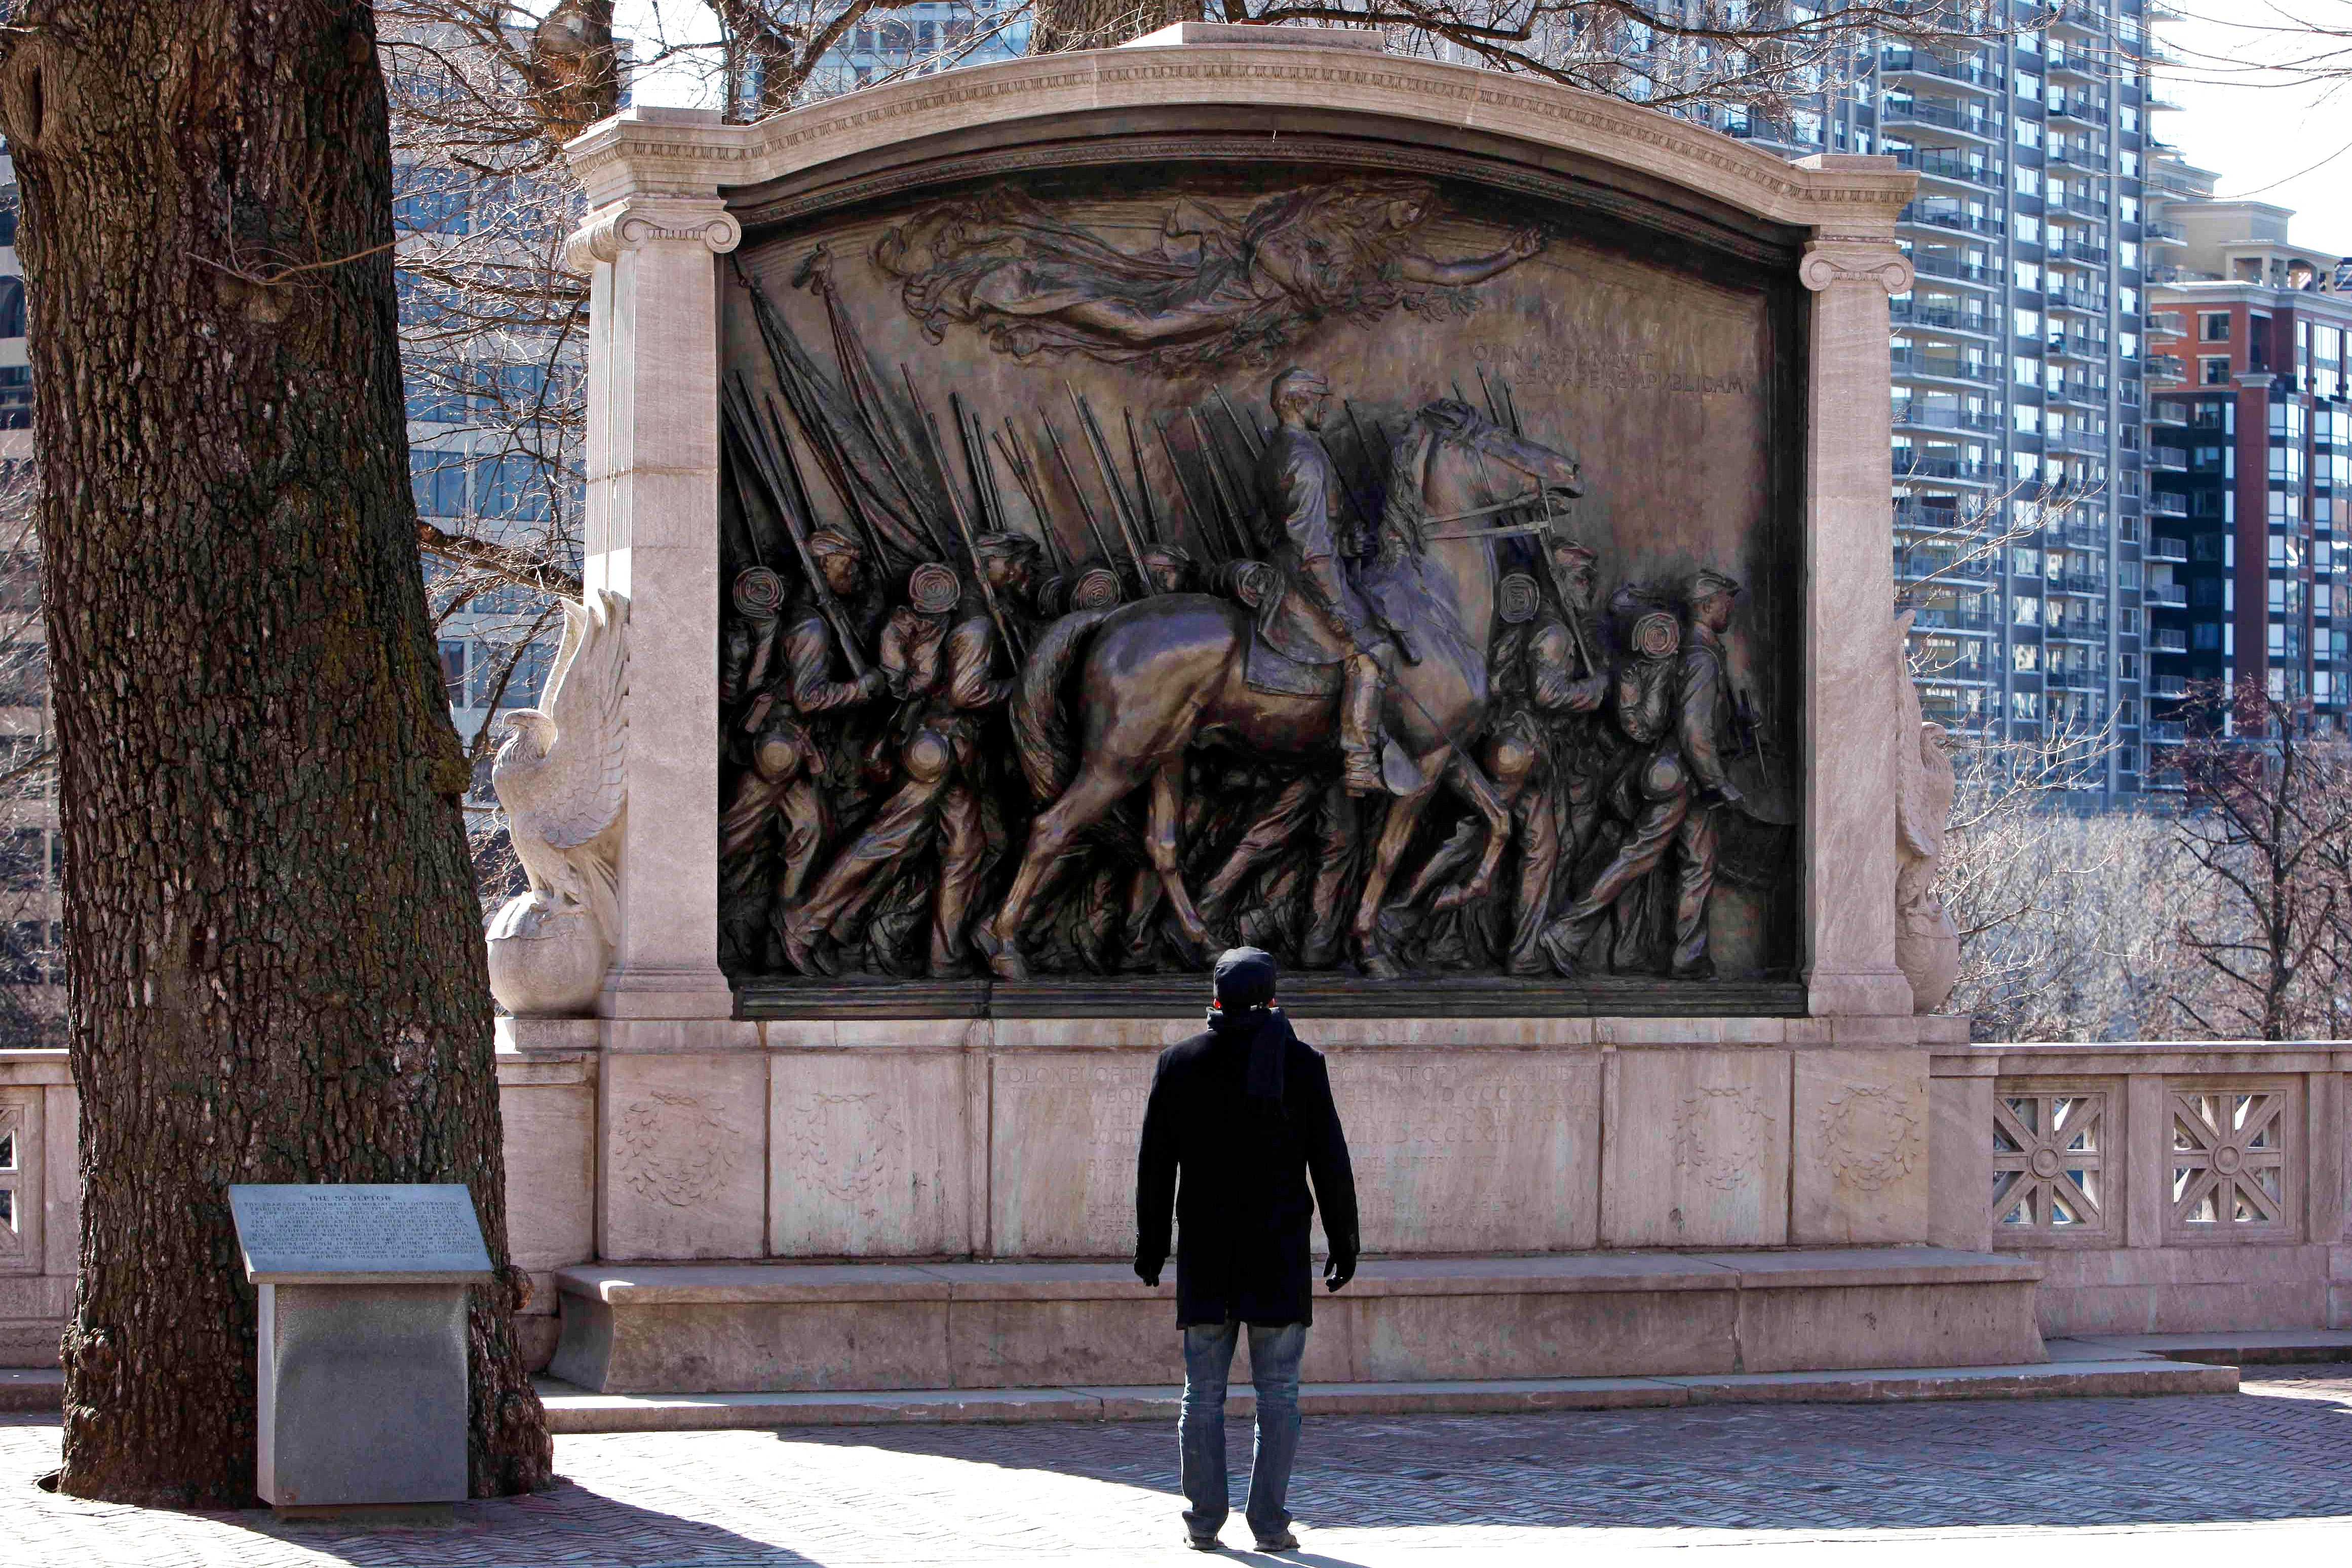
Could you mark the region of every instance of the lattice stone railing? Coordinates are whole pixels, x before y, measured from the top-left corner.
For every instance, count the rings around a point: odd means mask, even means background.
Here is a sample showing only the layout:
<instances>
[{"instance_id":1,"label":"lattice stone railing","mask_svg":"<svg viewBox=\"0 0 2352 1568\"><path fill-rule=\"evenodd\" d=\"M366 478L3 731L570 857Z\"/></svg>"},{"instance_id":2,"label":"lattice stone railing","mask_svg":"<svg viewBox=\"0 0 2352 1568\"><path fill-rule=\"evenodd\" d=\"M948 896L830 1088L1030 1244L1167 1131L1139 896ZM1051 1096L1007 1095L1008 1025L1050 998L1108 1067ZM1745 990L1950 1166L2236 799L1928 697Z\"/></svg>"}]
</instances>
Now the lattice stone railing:
<instances>
[{"instance_id":1,"label":"lattice stone railing","mask_svg":"<svg viewBox=\"0 0 2352 1568\"><path fill-rule=\"evenodd\" d=\"M2220 1041L1935 1047L1931 1060L1930 1238L1941 1246L2021 1254L2044 1268L2036 1305L2044 1333L2152 1333L2352 1325L2352 1247L2346 1246L2352 1210L2352 1126L2346 1112L2352 1043Z\"/></svg>"},{"instance_id":2,"label":"lattice stone railing","mask_svg":"<svg viewBox=\"0 0 2352 1568\"><path fill-rule=\"evenodd\" d=\"M2063 1089L2015 1092L2006 1083L1998 1089L1993 1103L1992 1223L2007 1233L2078 1234L2104 1229L2105 1092Z\"/></svg>"},{"instance_id":3,"label":"lattice stone railing","mask_svg":"<svg viewBox=\"0 0 2352 1568\"><path fill-rule=\"evenodd\" d=\"M2297 1099L2296 1085L2283 1082L2168 1082L2167 1086L2170 1116L2168 1231L2182 1240L2225 1233L2235 1237L2292 1239L2295 1227L2288 1207L2293 1178L2289 1162L2295 1138L2291 1113Z\"/></svg>"},{"instance_id":4,"label":"lattice stone railing","mask_svg":"<svg viewBox=\"0 0 2352 1568\"><path fill-rule=\"evenodd\" d=\"M26 1145L28 1118L24 1106L0 1098L0 1270L23 1267L26 1259L26 1207L30 1196L26 1190L26 1168L29 1158Z\"/></svg>"}]
</instances>

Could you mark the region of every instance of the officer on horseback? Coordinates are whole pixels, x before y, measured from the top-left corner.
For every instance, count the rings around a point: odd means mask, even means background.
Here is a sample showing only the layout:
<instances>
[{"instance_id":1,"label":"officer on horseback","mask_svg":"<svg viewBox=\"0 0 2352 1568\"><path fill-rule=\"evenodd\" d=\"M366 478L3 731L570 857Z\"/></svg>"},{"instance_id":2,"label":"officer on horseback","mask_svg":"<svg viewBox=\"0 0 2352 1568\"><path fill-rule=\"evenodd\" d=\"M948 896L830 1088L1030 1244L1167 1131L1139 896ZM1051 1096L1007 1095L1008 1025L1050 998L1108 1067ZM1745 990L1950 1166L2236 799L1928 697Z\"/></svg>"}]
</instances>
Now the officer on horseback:
<instances>
[{"instance_id":1,"label":"officer on horseback","mask_svg":"<svg viewBox=\"0 0 2352 1568\"><path fill-rule=\"evenodd\" d=\"M1286 591L1260 622L1260 632L1276 650L1303 664L1344 665L1339 719L1339 742L1344 764L1343 786L1353 795L1382 793L1381 708L1391 654L1355 590L1340 569L1332 514L1342 483L1318 435L1329 402L1330 385L1316 371L1294 366L1274 382L1268 401L1280 424L1260 458L1259 486L1266 515L1281 531L1272 544Z\"/></svg>"}]
</instances>

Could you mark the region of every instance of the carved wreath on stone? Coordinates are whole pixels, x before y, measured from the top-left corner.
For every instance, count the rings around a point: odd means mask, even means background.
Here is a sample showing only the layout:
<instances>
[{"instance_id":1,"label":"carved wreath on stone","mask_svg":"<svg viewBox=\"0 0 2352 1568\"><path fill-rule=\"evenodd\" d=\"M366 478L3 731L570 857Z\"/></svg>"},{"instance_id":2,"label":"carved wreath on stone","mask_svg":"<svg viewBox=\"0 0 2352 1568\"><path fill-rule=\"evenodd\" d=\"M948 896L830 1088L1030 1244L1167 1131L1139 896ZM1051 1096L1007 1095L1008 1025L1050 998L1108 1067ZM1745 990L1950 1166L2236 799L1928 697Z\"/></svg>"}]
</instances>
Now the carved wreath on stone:
<instances>
[{"instance_id":1,"label":"carved wreath on stone","mask_svg":"<svg viewBox=\"0 0 2352 1568\"><path fill-rule=\"evenodd\" d=\"M1751 1181L1762 1155L1768 1130L1776 1119L1763 1109L1752 1087L1705 1087L1682 1099L1675 1115L1673 1151L1676 1167L1706 1186L1725 1191L1736 1190Z\"/></svg>"},{"instance_id":2,"label":"carved wreath on stone","mask_svg":"<svg viewBox=\"0 0 2352 1568\"><path fill-rule=\"evenodd\" d=\"M1851 1086L1831 1094L1821 1112L1818 1124L1828 1165L1836 1184L1866 1192L1876 1192L1903 1179L1916 1167L1922 1154L1918 1115L1900 1091L1885 1086Z\"/></svg>"},{"instance_id":3,"label":"carved wreath on stone","mask_svg":"<svg viewBox=\"0 0 2352 1568\"><path fill-rule=\"evenodd\" d=\"M793 1107L786 1127L794 1171L827 1194L845 1202L864 1207L881 1196L884 1186L893 1176L893 1151L904 1144L904 1131L892 1109L879 1093L815 1092L805 1097Z\"/></svg>"},{"instance_id":4,"label":"carved wreath on stone","mask_svg":"<svg viewBox=\"0 0 2352 1568\"><path fill-rule=\"evenodd\" d=\"M740 1135L737 1128L708 1109L694 1095L656 1091L646 1099L632 1102L623 1110L616 1131L614 1156L616 1169L626 1185L641 1197L680 1207L694 1206L715 1193L729 1175L734 1160L730 1151Z\"/></svg>"}]
</instances>

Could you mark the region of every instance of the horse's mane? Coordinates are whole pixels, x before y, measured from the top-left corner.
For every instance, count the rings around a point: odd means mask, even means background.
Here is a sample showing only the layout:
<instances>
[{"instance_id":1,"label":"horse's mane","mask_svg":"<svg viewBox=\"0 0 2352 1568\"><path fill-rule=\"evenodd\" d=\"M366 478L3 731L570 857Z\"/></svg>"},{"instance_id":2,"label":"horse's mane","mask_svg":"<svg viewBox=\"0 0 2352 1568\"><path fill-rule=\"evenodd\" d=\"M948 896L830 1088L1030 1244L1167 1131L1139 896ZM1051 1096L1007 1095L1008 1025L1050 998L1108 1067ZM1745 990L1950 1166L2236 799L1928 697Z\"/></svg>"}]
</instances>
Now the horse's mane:
<instances>
[{"instance_id":1,"label":"horse's mane","mask_svg":"<svg viewBox=\"0 0 2352 1568\"><path fill-rule=\"evenodd\" d=\"M1479 446L1501 432L1492 420L1465 402L1452 399L1433 401L1421 407L1391 448L1386 495L1379 528L1379 561L1391 567L1407 552L1419 557L1427 551L1433 528L1425 499L1428 464L1441 444L1448 442Z\"/></svg>"}]
</instances>

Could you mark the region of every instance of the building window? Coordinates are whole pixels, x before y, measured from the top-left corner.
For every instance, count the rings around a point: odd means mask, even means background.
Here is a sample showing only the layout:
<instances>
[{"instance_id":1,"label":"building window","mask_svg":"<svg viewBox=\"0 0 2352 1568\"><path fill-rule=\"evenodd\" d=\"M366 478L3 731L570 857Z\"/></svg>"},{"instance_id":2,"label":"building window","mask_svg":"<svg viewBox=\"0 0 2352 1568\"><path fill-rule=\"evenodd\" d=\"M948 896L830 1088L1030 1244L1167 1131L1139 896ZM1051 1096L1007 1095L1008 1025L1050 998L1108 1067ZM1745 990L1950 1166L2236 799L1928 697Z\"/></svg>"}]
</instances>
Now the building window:
<instances>
[{"instance_id":1,"label":"building window","mask_svg":"<svg viewBox=\"0 0 2352 1568\"><path fill-rule=\"evenodd\" d=\"M2231 317L2228 311L2199 313L2200 340L2206 342L2228 342L2231 337Z\"/></svg>"},{"instance_id":2,"label":"building window","mask_svg":"<svg viewBox=\"0 0 2352 1568\"><path fill-rule=\"evenodd\" d=\"M2200 384L2207 386L2219 386L2230 384L2230 359L2226 356L2200 357Z\"/></svg>"}]
</instances>

